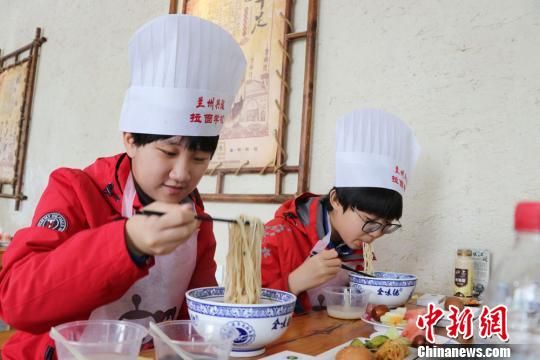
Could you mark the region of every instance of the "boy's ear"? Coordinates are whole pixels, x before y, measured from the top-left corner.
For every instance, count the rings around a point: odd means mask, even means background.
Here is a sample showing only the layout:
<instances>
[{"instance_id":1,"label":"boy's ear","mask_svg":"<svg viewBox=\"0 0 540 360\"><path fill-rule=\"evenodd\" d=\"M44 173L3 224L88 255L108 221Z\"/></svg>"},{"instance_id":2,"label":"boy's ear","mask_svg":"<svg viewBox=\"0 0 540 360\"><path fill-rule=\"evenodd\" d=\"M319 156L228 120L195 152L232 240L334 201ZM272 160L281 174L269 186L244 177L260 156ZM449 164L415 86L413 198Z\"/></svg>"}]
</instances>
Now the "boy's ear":
<instances>
[{"instance_id":1,"label":"boy's ear","mask_svg":"<svg viewBox=\"0 0 540 360\"><path fill-rule=\"evenodd\" d=\"M337 197L337 194L335 189L332 189L329 195L329 202L333 209L341 209L342 212L342 206L339 201Z\"/></svg>"},{"instance_id":2,"label":"boy's ear","mask_svg":"<svg viewBox=\"0 0 540 360\"><path fill-rule=\"evenodd\" d=\"M123 137L123 141L126 151L126 152L130 158L134 157L137 149L137 145L135 143L132 133L126 132L124 132L122 136Z\"/></svg>"}]
</instances>

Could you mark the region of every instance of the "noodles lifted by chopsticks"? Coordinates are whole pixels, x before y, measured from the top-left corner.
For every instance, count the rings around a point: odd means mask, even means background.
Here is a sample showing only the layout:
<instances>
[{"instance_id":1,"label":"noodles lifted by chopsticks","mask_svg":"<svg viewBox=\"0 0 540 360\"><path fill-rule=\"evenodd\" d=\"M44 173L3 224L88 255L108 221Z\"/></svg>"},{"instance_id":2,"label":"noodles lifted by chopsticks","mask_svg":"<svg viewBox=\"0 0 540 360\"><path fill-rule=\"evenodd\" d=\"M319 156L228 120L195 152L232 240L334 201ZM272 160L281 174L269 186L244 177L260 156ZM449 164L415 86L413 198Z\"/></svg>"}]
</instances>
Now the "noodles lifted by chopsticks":
<instances>
[{"instance_id":1,"label":"noodles lifted by chopsticks","mask_svg":"<svg viewBox=\"0 0 540 360\"><path fill-rule=\"evenodd\" d=\"M237 219L237 223L229 225L229 248L226 260L225 289L225 296L224 300L226 303L249 304L254 304L259 302L261 291L261 243L264 232L264 225L260 219L242 215Z\"/></svg>"},{"instance_id":2,"label":"noodles lifted by chopsticks","mask_svg":"<svg viewBox=\"0 0 540 360\"><path fill-rule=\"evenodd\" d=\"M368 273L369 274L373 274L374 270L373 265L374 256L373 252L373 248L371 244L369 243L363 242L363 248L364 268L364 272Z\"/></svg>"}]
</instances>

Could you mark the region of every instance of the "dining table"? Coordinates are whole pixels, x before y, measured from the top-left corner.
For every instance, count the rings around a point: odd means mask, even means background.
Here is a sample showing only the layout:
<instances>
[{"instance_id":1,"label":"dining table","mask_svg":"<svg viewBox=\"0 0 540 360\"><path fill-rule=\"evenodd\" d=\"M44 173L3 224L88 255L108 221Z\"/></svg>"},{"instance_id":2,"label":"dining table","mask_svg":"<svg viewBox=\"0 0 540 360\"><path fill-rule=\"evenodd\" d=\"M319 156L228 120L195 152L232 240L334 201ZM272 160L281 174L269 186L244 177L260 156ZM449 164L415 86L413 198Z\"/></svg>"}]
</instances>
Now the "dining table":
<instances>
[{"instance_id":1,"label":"dining table","mask_svg":"<svg viewBox=\"0 0 540 360\"><path fill-rule=\"evenodd\" d=\"M279 353L287 350L309 355L314 356L318 355L359 337L368 338L375 330L373 325L360 319L352 320L345 320L329 317L326 310L320 310L294 316L288 328L282 336L267 346L264 354L255 357L241 358L248 360L262 359L271 355ZM141 351L139 359L154 359L155 354L153 349L149 349ZM0 332L0 350L5 342L14 331L9 331ZM436 327L434 332L439 335L446 336L446 328ZM417 307L411 301L406 307L411 308ZM469 343L459 338L456 340L461 343Z\"/></svg>"},{"instance_id":2,"label":"dining table","mask_svg":"<svg viewBox=\"0 0 540 360\"><path fill-rule=\"evenodd\" d=\"M319 355L340 345L349 342L358 337L367 338L375 331L373 325L360 319L352 320L345 320L329 317L326 310L321 310L294 316L286 332L278 339L272 343L266 346L266 350L264 354L255 357L237 358L238 359L247 359L251 360L260 359L288 350L313 356ZM141 353L141 357L154 358L154 350L146 350ZM436 327L434 332L439 335L446 336L446 328ZM412 302L406 305L409 309L417 307ZM458 337L457 341L461 343L468 343Z\"/></svg>"}]
</instances>

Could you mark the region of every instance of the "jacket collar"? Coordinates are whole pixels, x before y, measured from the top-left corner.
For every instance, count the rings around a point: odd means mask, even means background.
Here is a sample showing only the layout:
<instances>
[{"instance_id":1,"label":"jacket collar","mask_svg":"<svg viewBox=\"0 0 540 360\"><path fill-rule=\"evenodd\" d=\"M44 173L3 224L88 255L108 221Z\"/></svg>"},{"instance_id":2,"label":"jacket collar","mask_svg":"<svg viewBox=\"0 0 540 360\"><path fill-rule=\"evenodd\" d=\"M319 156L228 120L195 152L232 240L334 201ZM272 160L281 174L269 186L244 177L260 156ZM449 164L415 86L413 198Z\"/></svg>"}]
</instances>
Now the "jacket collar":
<instances>
[{"instance_id":1,"label":"jacket collar","mask_svg":"<svg viewBox=\"0 0 540 360\"><path fill-rule=\"evenodd\" d=\"M288 200L279 207L275 214L276 217L280 217L292 223L295 227L308 236L310 240L315 242L319 240L319 236L317 232L317 223L319 219L317 219L318 213L318 208L320 205L321 196L310 193L303 193L294 199ZM309 201L308 222L306 223L301 221L298 211L299 206Z\"/></svg>"}]
</instances>

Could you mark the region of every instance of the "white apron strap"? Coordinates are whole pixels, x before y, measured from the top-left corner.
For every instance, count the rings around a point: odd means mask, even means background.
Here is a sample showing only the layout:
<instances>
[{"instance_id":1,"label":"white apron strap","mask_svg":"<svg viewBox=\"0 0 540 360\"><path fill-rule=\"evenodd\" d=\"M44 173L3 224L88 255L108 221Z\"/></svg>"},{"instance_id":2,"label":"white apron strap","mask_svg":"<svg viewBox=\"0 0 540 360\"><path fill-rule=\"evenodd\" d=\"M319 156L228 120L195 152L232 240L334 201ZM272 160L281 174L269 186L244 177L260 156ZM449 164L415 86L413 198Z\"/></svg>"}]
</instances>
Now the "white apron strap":
<instances>
[{"instance_id":1,"label":"white apron strap","mask_svg":"<svg viewBox=\"0 0 540 360\"><path fill-rule=\"evenodd\" d=\"M318 287L307 290L311 305L316 309L326 306L325 299L322 289L329 286L344 286L348 285L348 272L342 269L335 277L324 283ZM331 226L329 218L329 214L327 214L327 229L329 229L326 235L320 240L315 244L311 251L311 253L315 252L318 253L326 248L330 241L331 235Z\"/></svg>"},{"instance_id":2,"label":"white apron strap","mask_svg":"<svg viewBox=\"0 0 540 360\"><path fill-rule=\"evenodd\" d=\"M195 231L191 237L184 243L176 248L172 253L162 256L156 256L154 266L149 270L149 274L135 282L122 297L115 301L95 309L91 314L90 319L100 319L129 320L148 327L150 321L158 322L176 319L178 315L196 265L198 231ZM136 192L131 173L126 184L122 201L122 215L130 218L134 213L133 204Z\"/></svg>"},{"instance_id":3,"label":"white apron strap","mask_svg":"<svg viewBox=\"0 0 540 360\"><path fill-rule=\"evenodd\" d=\"M130 172L127 179L124 190L123 194L122 203L122 216L128 218L132 217L134 212L133 209L133 205L136 194L136 190L135 185L133 179L132 173Z\"/></svg>"}]
</instances>

